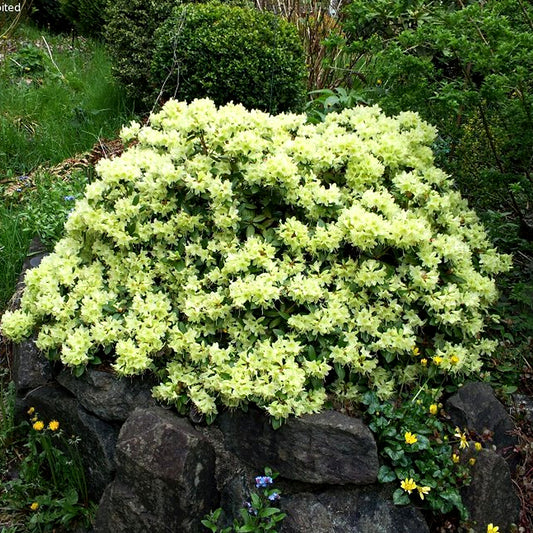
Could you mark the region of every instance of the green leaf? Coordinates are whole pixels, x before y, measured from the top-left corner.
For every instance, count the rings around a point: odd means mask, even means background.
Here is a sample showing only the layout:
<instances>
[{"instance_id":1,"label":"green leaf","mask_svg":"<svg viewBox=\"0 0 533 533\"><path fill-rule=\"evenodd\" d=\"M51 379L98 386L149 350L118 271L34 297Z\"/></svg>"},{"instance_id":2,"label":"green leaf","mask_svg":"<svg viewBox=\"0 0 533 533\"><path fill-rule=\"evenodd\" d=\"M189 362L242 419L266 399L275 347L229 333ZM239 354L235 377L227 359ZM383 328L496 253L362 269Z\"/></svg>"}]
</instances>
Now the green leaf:
<instances>
[{"instance_id":1,"label":"green leaf","mask_svg":"<svg viewBox=\"0 0 533 533\"><path fill-rule=\"evenodd\" d=\"M394 481L398 478L397 477L395 473L391 468L386 465L382 465L379 470L378 473L378 481L381 483L389 483Z\"/></svg>"},{"instance_id":2,"label":"green leaf","mask_svg":"<svg viewBox=\"0 0 533 533\"><path fill-rule=\"evenodd\" d=\"M408 505L410 502L409 496L407 492L400 488L399 488L394 491L393 496L393 501L395 505Z\"/></svg>"}]
</instances>

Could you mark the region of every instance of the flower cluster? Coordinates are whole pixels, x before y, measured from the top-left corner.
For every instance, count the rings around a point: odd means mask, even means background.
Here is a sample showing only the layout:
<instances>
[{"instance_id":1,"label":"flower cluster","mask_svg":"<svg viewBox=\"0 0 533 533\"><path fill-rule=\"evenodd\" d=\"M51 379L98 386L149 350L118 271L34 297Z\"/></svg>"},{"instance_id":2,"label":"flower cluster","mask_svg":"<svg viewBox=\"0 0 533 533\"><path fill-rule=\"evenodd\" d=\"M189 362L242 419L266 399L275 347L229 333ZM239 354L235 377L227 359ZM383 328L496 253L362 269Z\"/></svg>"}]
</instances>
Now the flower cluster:
<instances>
[{"instance_id":1,"label":"flower cluster","mask_svg":"<svg viewBox=\"0 0 533 533\"><path fill-rule=\"evenodd\" d=\"M120 157L98 163L99 178L89 185L68 217L65 236L39 267L28 272L20 310L5 313L1 326L5 335L17 342L37 330L37 347L80 369L105 354L112 354L115 371L124 376L156 369L163 380L154 390L155 397L182 406L192 402L197 410L212 418L221 404L235 408L253 401L276 419L320 411L329 395L352 402L370 387L387 399L405 382L451 374L470 374L480 370L481 356L494 350L494 343L482 336L490 305L497 298L494 275L509 268L510 258L495 252L476 216L454 189L448 177L434 166L430 146L436 131L411 112L388 118L375 106L329 114L324 123L311 126L303 115L285 114L273 116L231 104L217 109L210 100L196 100L189 104L170 100L146 127L134 124L123 133L133 143Z\"/></svg>"}]
</instances>

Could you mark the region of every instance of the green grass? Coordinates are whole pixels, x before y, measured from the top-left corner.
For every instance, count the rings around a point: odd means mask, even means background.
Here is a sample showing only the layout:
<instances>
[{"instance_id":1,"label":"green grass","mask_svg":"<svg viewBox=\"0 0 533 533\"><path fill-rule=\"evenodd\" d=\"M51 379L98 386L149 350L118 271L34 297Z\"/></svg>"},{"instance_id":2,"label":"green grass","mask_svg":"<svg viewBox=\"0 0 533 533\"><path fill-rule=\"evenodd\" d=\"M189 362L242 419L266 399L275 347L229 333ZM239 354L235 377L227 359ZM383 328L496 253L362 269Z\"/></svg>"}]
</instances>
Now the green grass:
<instances>
[{"instance_id":1,"label":"green grass","mask_svg":"<svg viewBox=\"0 0 533 533\"><path fill-rule=\"evenodd\" d=\"M70 206L64 202L64 196L79 195L86 182L86 176L79 172L72 175L68 184L46 173L46 168L90 149L99 139L116 137L121 126L133 118L133 112L122 90L112 78L110 60L103 44L89 39L52 35L25 24L20 24L12 35L0 41L0 119L0 314L12 293L32 235L37 232L50 246L60 236L64 220ZM8 199L1 189L19 183L18 177L32 173L37 187L29 194L24 194L24 182L21 182L22 193Z\"/></svg>"},{"instance_id":2,"label":"green grass","mask_svg":"<svg viewBox=\"0 0 533 533\"><path fill-rule=\"evenodd\" d=\"M0 66L0 179L27 173L39 165L51 165L88 149L101 137L112 137L120 127L132 114L123 93L112 78L110 61L102 43L79 38L73 39L47 35L33 28L22 26L17 29L18 33L3 43L4 49L11 48L14 42L17 49L8 51Z\"/></svg>"}]
</instances>

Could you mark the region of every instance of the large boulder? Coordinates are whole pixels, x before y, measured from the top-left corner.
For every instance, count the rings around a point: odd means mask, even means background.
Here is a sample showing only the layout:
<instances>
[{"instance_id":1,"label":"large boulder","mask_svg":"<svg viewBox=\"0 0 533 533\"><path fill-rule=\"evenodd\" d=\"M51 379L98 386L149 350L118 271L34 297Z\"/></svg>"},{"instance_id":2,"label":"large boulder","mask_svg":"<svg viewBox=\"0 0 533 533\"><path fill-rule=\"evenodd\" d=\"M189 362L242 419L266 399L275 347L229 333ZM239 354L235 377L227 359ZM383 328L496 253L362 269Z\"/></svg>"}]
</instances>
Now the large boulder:
<instances>
[{"instance_id":1,"label":"large boulder","mask_svg":"<svg viewBox=\"0 0 533 533\"><path fill-rule=\"evenodd\" d=\"M520 502L514 490L509 467L505 460L498 454L491 450L481 450L476 456L476 462L472 469L472 479L470 485L463 488L462 493L463 502L469 512L470 518L474 523L473 528L475 533L486 533L488 524L492 523L499 526L500 531L504 532L511 531L511 525L517 523L520 510Z\"/></svg>"},{"instance_id":2,"label":"large boulder","mask_svg":"<svg viewBox=\"0 0 533 533\"><path fill-rule=\"evenodd\" d=\"M376 482L379 464L376 443L370 430L358 419L333 411L327 411L320 413L291 419L278 430L273 429L267 417L256 409L249 409L247 413L239 411L225 413L219 417L218 424L224 434L226 447L243 460L260 471L267 465L279 472L282 477L311 483L343 484L355 484L362 485Z\"/></svg>"},{"instance_id":3,"label":"large boulder","mask_svg":"<svg viewBox=\"0 0 533 533\"><path fill-rule=\"evenodd\" d=\"M361 488L332 489L316 494L306 493L289 496L283 499L282 508L287 514L287 518L283 521L280 531L284 533L368 533L429 533L429 529L421 513L412 506L400 507L394 505L388 488L373 486Z\"/></svg>"},{"instance_id":4,"label":"large boulder","mask_svg":"<svg viewBox=\"0 0 533 533\"><path fill-rule=\"evenodd\" d=\"M202 531L201 519L211 510L217 507L219 502L215 479L215 454L208 442L188 421L160 408L156 407L148 409L136 409L122 427L117 444L117 476L105 492L96 518L95 531L103 533L115 532L144 533L149 530L153 533L165 533L169 531L177 531L185 533L194 533Z\"/></svg>"}]
</instances>

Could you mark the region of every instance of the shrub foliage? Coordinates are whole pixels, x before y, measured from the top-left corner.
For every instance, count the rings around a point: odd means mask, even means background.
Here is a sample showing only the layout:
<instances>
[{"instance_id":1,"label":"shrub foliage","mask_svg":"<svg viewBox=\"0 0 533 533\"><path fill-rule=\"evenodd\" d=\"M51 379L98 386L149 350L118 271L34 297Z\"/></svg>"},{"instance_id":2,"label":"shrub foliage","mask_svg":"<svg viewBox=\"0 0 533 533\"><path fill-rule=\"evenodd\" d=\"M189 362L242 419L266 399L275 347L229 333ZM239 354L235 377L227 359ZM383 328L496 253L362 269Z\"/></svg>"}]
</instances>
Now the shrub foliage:
<instances>
[{"instance_id":1,"label":"shrub foliage","mask_svg":"<svg viewBox=\"0 0 533 533\"><path fill-rule=\"evenodd\" d=\"M488 307L496 298L494 274L507 269L511 258L495 252L476 216L453 188L453 182L433 164L431 145L436 131L409 111L390 119L374 106L329 114L322 124L307 124L304 115L284 114L273 116L230 103L219 109L207 98L189 103L170 101L144 128L135 123L122 131L125 139L134 141L122 157L98 163L99 179L90 184L66 223L66 235L39 267L28 272L21 310L5 313L1 329L15 342L37 330L37 346L77 370L108 356L118 375L134 375L153 369L162 379L153 393L184 411L189 404L211 418L221 404L233 407L256 403L276 419L320 410L329 397L357 401L371 388L383 399L392 396L402 384L417 378L441 381L448 374L473 374L481 368L481 356L492 351L494 343L482 335Z\"/></svg>"},{"instance_id":2,"label":"shrub foliage","mask_svg":"<svg viewBox=\"0 0 533 533\"><path fill-rule=\"evenodd\" d=\"M248 108L260 109L271 113L301 110L304 102L306 73L303 49L295 25L269 12L260 12L253 8L214 2L196 4L192 3L178 6L156 34L156 49L152 66L154 77L166 95L189 101L195 98L209 97L218 105L230 102L241 103Z\"/></svg>"}]
</instances>

